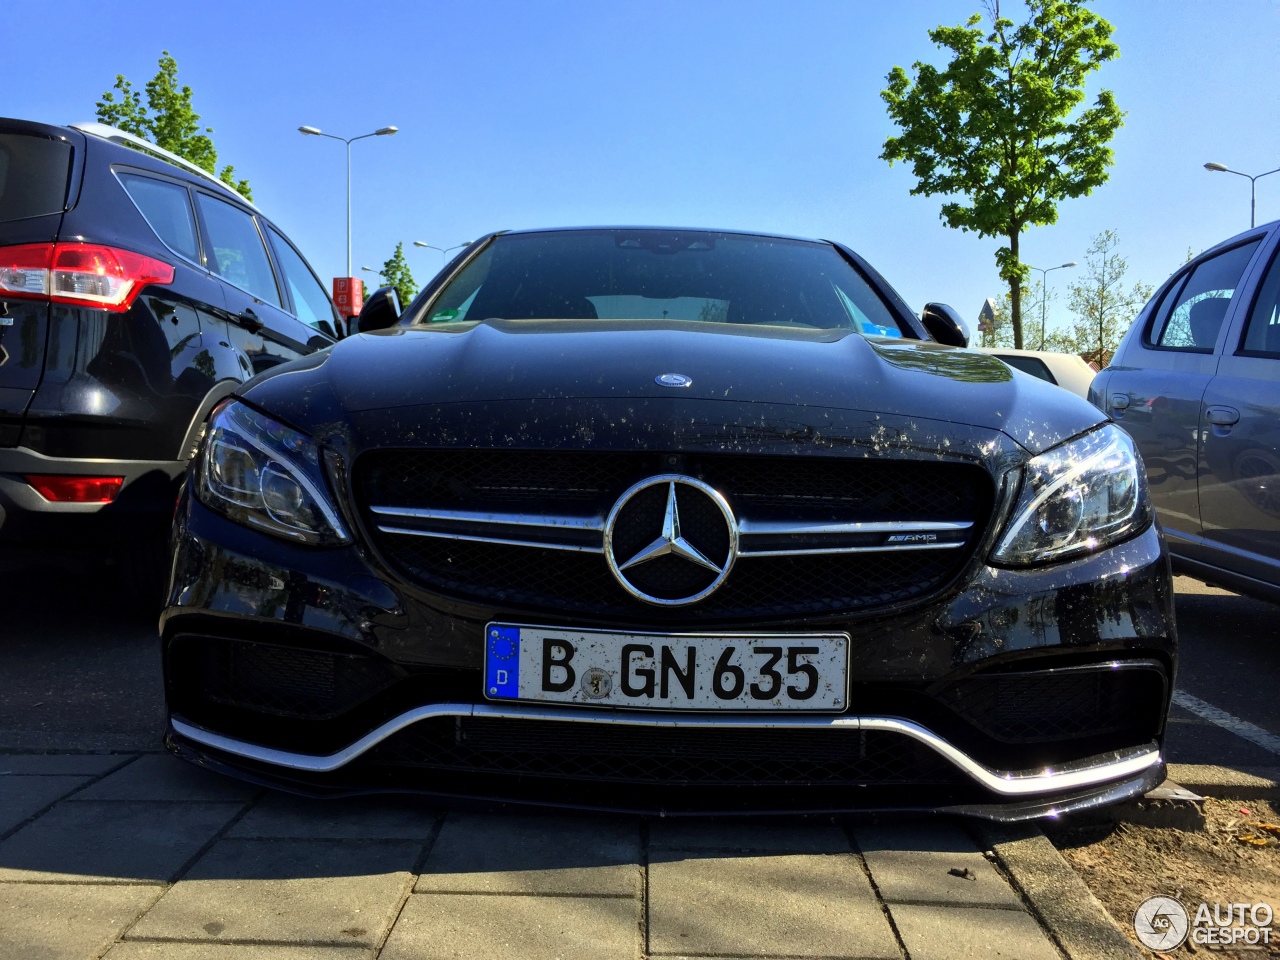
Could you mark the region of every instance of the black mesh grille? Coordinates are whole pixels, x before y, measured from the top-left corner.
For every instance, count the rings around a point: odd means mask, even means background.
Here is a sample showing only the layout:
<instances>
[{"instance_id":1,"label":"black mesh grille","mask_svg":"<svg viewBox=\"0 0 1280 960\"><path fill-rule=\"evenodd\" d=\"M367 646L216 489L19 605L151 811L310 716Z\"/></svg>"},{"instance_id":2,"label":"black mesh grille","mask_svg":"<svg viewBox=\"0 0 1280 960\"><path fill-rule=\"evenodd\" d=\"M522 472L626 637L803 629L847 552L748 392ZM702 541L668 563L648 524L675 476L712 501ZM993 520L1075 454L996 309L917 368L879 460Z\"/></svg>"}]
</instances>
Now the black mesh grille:
<instances>
[{"instance_id":1,"label":"black mesh grille","mask_svg":"<svg viewBox=\"0 0 1280 960\"><path fill-rule=\"evenodd\" d=\"M990 482L979 468L953 463L856 458L681 455L570 451L470 450L380 450L363 455L357 467L359 484L365 503L392 506L538 505L551 512L558 503L607 509L628 485L653 474L675 472L703 479L730 497L733 504L781 508L786 516L797 510L853 520L978 520L990 506Z\"/></svg>"},{"instance_id":2,"label":"black mesh grille","mask_svg":"<svg viewBox=\"0 0 1280 960\"><path fill-rule=\"evenodd\" d=\"M217 638L183 638L180 658L190 667L184 672L196 688L185 693L207 701L286 717L331 718L363 702L399 678L403 672L387 662L368 657Z\"/></svg>"},{"instance_id":3,"label":"black mesh grille","mask_svg":"<svg viewBox=\"0 0 1280 960\"><path fill-rule=\"evenodd\" d=\"M369 753L363 763L462 772L675 786L864 785L943 784L959 781L958 771L928 748L908 738L886 733L825 730L660 729L609 724L573 723L466 717L424 720L389 738Z\"/></svg>"},{"instance_id":4,"label":"black mesh grille","mask_svg":"<svg viewBox=\"0 0 1280 960\"><path fill-rule=\"evenodd\" d=\"M939 700L989 736L1008 743L1031 743L1122 734L1124 742L1143 742L1156 734L1149 721L1160 716L1164 690L1164 674L1157 667L1117 669L1107 666L1072 669L981 674L958 681L936 694Z\"/></svg>"},{"instance_id":5,"label":"black mesh grille","mask_svg":"<svg viewBox=\"0 0 1280 960\"><path fill-rule=\"evenodd\" d=\"M357 463L356 485L362 505L497 509L504 505L541 512L606 513L629 484L661 472L675 472L705 480L725 496L738 516L853 522L911 520L972 522L970 546L981 537L993 503L991 479L980 468L952 463L794 457L683 455L676 458L651 453L469 451L373 451ZM688 616L686 608L660 608L630 597L614 579L602 555L379 532L371 515L368 524L383 554L407 576L433 589L467 599L521 607L630 617L659 622ZM719 590L695 605L699 615L734 619L846 613L927 596L949 581L971 553L969 549L740 558ZM708 586L716 575L684 561L663 557L632 568L628 575L642 592L668 599L692 595ZM724 556L724 526L709 499L681 494L681 531L711 558ZM656 530L628 526L625 516L659 516L668 488L657 484L632 500L652 499L651 510L625 511L615 532L618 556L632 555L654 538Z\"/></svg>"},{"instance_id":6,"label":"black mesh grille","mask_svg":"<svg viewBox=\"0 0 1280 960\"><path fill-rule=\"evenodd\" d=\"M976 520L984 502L979 470L961 465L906 461L875 461L821 458L727 457L706 459L701 474L713 486L732 490L735 503L784 508L787 513L815 508L836 509L838 517L854 520L898 520L943 519Z\"/></svg>"},{"instance_id":7,"label":"black mesh grille","mask_svg":"<svg viewBox=\"0 0 1280 960\"><path fill-rule=\"evenodd\" d=\"M480 504L595 503L608 494L621 490L637 468L637 457L625 454L602 454L568 451L486 451L482 450L428 451L376 451L361 459L361 477L367 502L391 506L432 506Z\"/></svg>"},{"instance_id":8,"label":"black mesh grille","mask_svg":"<svg viewBox=\"0 0 1280 960\"><path fill-rule=\"evenodd\" d=\"M599 555L390 534L381 535L388 552L417 579L444 590L507 605L530 606L577 612L680 618L679 608L671 612L632 599L622 591ZM697 606L698 610L724 617L837 613L910 599L935 589L955 568L957 551L912 551L895 553L752 558L740 558L722 587Z\"/></svg>"}]
</instances>

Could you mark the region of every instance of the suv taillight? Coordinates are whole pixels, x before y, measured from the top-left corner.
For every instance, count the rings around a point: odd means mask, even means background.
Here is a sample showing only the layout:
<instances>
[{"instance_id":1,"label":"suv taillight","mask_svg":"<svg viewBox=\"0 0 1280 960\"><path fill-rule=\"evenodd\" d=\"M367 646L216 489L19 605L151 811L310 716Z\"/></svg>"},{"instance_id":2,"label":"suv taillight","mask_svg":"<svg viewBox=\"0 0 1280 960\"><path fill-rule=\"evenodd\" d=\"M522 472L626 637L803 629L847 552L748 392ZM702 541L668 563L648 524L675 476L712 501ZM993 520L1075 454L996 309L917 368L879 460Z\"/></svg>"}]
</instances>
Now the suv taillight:
<instances>
[{"instance_id":1,"label":"suv taillight","mask_svg":"<svg viewBox=\"0 0 1280 960\"><path fill-rule=\"evenodd\" d=\"M127 250L103 245L71 242L0 246L0 296L16 297L95 307L114 312L126 312L142 288L151 283L172 284L175 274L174 267L160 260Z\"/></svg>"}]
</instances>

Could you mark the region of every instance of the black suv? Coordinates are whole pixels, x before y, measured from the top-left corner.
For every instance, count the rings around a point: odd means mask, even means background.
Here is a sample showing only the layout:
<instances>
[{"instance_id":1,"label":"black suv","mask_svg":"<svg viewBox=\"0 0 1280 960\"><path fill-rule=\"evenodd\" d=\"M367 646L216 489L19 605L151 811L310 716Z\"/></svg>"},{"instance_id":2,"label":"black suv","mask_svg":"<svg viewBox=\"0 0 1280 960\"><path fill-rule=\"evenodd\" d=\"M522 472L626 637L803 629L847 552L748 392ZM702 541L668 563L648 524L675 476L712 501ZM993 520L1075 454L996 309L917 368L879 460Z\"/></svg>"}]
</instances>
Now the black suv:
<instances>
[{"instance_id":1,"label":"black suv","mask_svg":"<svg viewBox=\"0 0 1280 960\"><path fill-rule=\"evenodd\" d=\"M291 242L251 204L216 179L185 160L113 128L91 123L62 127L0 117L0 566L31 563L37 550L53 549L61 560L79 554L114 561L136 589L150 591L165 563L164 541L181 479L212 407L244 381L273 366L332 345L339 334L339 318L323 285Z\"/></svg>"}]
</instances>

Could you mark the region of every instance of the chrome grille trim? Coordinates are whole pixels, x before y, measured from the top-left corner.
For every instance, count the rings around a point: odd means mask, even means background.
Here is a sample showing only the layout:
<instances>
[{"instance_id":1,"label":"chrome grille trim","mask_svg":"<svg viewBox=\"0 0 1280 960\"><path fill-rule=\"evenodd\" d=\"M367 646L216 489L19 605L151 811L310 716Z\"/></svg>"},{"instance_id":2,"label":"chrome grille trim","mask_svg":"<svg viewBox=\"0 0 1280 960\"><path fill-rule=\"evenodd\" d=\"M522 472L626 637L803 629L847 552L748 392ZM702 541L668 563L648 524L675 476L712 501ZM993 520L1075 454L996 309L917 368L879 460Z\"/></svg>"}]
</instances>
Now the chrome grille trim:
<instances>
[{"instance_id":1,"label":"chrome grille trim","mask_svg":"<svg viewBox=\"0 0 1280 960\"><path fill-rule=\"evenodd\" d=\"M577 544L550 541L536 541L480 535L433 531L384 525L379 525L377 530L386 533L495 544L506 546L519 546L544 549L564 550L576 552L603 554L603 545Z\"/></svg>"},{"instance_id":2,"label":"chrome grille trim","mask_svg":"<svg viewBox=\"0 0 1280 960\"><path fill-rule=\"evenodd\" d=\"M963 541L935 544L890 544L870 546L793 548L781 549L753 549L748 545L741 546L737 555L742 558L792 556L893 552L923 550L941 550L962 548L967 544Z\"/></svg>"},{"instance_id":3,"label":"chrome grille trim","mask_svg":"<svg viewBox=\"0 0 1280 960\"><path fill-rule=\"evenodd\" d=\"M604 516L570 516L520 513L500 513L492 511L474 511L426 508L371 506L371 512L383 516L428 521L432 520L484 524L491 524L591 531L603 531L605 522Z\"/></svg>"},{"instance_id":4,"label":"chrome grille trim","mask_svg":"<svg viewBox=\"0 0 1280 960\"><path fill-rule=\"evenodd\" d=\"M377 516L423 524L411 527L398 524L378 524L377 529L383 533L590 553L603 553L604 517L427 508L372 506L368 509ZM888 543L847 546L822 546L823 538L855 535L908 535L931 534L953 537L966 534L974 525L970 522L934 521L840 522L769 521L743 517L737 520L740 539L739 557L767 557L957 549L967 545L967 537L938 543ZM752 547L751 537L788 537L812 539L810 544L791 547ZM600 533L601 543L567 541L556 533L575 535ZM476 526L475 532L429 526L433 523ZM499 530L505 526L528 532L523 535L503 536Z\"/></svg>"},{"instance_id":5,"label":"chrome grille trim","mask_svg":"<svg viewBox=\"0 0 1280 960\"><path fill-rule=\"evenodd\" d=\"M535 706L451 703L441 703L413 708L391 719L339 751L322 756L286 751L231 738L172 717L169 721L174 732L194 742L250 760L311 773L330 773L353 761L385 739L421 720L439 717L484 717L538 721L624 724L657 727L719 727L828 729L834 731L882 731L909 737L926 745L989 791L1006 797L1024 797L1097 785L1140 773L1161 763L1161 752L1155 743L1114 751L1076 763L1030 770L1004 771L988 768L924 726L902 718L846 715L837 717L777 715L762 717L665 714Z\"/></svg>"},{"instance_id":6,"label":"chrome grille trim","mask_svg":"<svg viewBox=\"0 0 1280 960\"><path fill-rule=\"evenodd\" d=\"M738 520L740 535L833 535L890 533L952 533L968 531L974 525L970 522L930 521L895 521L879 522L815 523L780 521L756 521L743 517Z\"/></svg>"}]
</instances>

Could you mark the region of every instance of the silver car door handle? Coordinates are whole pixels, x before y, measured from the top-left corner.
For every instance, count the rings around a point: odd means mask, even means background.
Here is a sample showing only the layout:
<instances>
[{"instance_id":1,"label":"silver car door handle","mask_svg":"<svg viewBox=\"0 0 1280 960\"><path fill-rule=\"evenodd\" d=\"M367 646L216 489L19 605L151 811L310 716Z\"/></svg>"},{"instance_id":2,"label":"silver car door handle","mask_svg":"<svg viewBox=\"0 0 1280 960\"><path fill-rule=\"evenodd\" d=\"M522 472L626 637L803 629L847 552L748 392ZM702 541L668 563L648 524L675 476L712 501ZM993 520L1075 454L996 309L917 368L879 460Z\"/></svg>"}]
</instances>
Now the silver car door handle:
<instances>
[{"instance_id":1,"label":"silver car door handle","mask_svg":"<svg viewBox=\"0 0 1280 960\"><path fill-rule=\"evenodd\" d=\"M1226 427L1235 425L1240 419L1240 412L1234 408L1223 406L1210 406L1206 412L1206 418L1212 425Z\"/></svg>"},{"instance_id":2,"label":"silver car door handle","mask_svg":"<svg viewBox=\"0 0 1280 960\"><path fill-rule=\"evenodd\" d=\"M1127 409L1130 403L1129 397L1124 394L1116 394L1111 396L1110 403L1112 409L1121 410Z\"/></svg>"}]
</instances>

